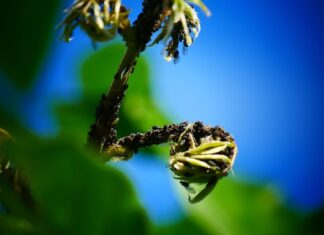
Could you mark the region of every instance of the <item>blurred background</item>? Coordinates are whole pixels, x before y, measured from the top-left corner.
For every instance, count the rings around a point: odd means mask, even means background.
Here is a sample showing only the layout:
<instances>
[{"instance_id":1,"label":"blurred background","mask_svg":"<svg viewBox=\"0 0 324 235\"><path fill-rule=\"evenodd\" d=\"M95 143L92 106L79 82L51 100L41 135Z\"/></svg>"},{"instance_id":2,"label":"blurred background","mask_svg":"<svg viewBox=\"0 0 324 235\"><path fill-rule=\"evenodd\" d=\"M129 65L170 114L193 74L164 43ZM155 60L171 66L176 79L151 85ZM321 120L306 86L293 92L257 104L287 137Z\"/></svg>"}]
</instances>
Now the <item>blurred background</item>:
<instances>
[{"instance_id":1,"label":"blurred background","mask_svg":"<svg viewBox=\"0 0 324 235\"><path fill-rule=\"evenodd\" d=\"M185 55L181 55L178 63L166 62L161 54L164 45L149 47L142 56L131 82L124 104L120 126L121 135L134 131L147 131L151 126L175 122L200 120L209 125L221 125L235 137L239 150L233 173L228 179L222 180L207 200L198 205L192 206L187 203L187 195L173 179L167 167L167 150L155 148L142 152L129 161L113 165L127 176L150 220L166 234L174 233L176 226L185 227L193 221L208 234L297 234L298 225L322 220L324 196L323 169L323 154L324 138L323 134L324 106L323 80L324 72L323 60L324 50L324 2L320 0L237 0L205 0L213 15L207 18L199 9L202 31ZM88 127L94 118L94 112L101 93L106 91L123 52L123 43L120 38L93 48L91 42L83 32L77 31L72 42L67 44L60 40L60 32L56 27L62 18L64 9L71 5L72 1L25 1L21 3L2 3L5 13L1 14L0 77L0 106L3 112L15 117L19 123L41 139L52 139L62 134L62 130L71 130L69 135L76 137L81 144L85 142ZM135 19L141 8L140 1L123 1L131 10L131 19ZM74 115L80 118L84 128L78 128L79 122L73 120ZM4 127L9 123L0 123Z\"/></svg>"}]
</instances>

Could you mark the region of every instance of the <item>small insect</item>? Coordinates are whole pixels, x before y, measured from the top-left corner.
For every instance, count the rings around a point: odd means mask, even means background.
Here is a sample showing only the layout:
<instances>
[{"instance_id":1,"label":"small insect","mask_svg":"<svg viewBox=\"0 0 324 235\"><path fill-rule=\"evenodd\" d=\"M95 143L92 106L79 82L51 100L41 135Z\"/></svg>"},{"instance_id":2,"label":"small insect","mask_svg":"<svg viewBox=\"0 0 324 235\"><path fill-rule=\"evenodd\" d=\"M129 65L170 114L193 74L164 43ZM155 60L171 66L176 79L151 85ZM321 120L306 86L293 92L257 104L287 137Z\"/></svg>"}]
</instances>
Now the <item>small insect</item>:
<instances>
[{"instance_id":1,"label":"small insect","mask_svg":"<svg viewBox=\"0 0 324 235\"><path fill-rule=\"evenodd\" d=\"M174 175L175 179L179 180L181 185L189 192L189 203L196 203L204 199L213 189L221 178L228 175L228 172L231 170L235 160L237 152L237 148L235 142L231 139L224 141L214 137L211 135L201 138L200 140L196 140L192 131L193 125L189 124L185 131L180 135L178 141L171 146L169 166ZM198 193L193 186L194 185L205 185Z\"/></svg>"}]
</instances>

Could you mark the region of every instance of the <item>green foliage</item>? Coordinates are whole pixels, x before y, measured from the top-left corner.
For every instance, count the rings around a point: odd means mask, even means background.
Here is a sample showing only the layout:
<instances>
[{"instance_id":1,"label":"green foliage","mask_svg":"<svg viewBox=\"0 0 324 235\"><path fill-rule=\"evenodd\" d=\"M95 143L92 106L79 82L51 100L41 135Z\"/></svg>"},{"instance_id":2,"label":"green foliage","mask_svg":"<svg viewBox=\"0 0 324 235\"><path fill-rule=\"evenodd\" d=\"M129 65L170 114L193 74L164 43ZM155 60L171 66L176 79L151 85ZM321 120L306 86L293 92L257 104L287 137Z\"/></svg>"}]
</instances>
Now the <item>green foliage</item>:
<instances>
[{"instance_id":1,"label":"green foliage","mask_svg":"<svg viewBox=\"0 0 324 235\"><path fill-rule=\"evenodd\" d=\"M176 223L156 228L155 235L177 235L181 234L190 235L210 235L203 228L199 223L198 221L188 216L187 216Z\"/></svg>"},{"instance_id":2,"label":"green foliage","mask_svg":"<svg viewBox=\"0 0 324 235\"><path fill-rule=\"evenodd\" d=\"M19 5L18 7L16 1L1 1L1 7L2 11L0 15L1 28L0 59L0 68L18 88L25 88L30 85L35 78L41 63L45 56L46 50L50 42L50 38L53 34L55 30L55 16L57 13L61 2L57 0L54 1L35 0L31 1L19 1Z\"/></svg>"},{"instance_id":3,"label":"green foliage","mask_svg":"<svg viewBox=\"0 0 324 235\"><path fill-rule=\"evenodd\" d=\"M150 225L144 211L139 204L133 189L126 178L120 172L109 166L104 165L94 159L93 153L88 153L86 150L74 145L71 141L66 139L44 140L43 140L30 135L26 136L20 136L14 155L16 164L23 167L25 173L28 177L34 199L37 203L37 207L35 211L31 213L31 219L22 222L26 224L31 224L32 233L49 234L132 234L132 231L141 231L141 234L148 234ZM5 234L11 234L8 230ZM15 204L4 204L9 206ZM11 218L4 218L8 221ZM21 222L17 219L16 223Z\"/></svg>"},{"instance_id":4,"label":"green foliage","mask_svg":"<svg viewBox=\"0 0 324 235\"><path fill-rule=\"evenodd\" d=\"M119 171L96 161L95 153L89 153L84 147L86 133L93 118L94 111L104 84L110 82L124 49L120 46L113 46L104 49L85 61L82 70L82 79L84 86L84 96L78 104L57 107L59 116L61 131L58 137L49 140L35 137L18 124L12 116L0 110L0 119L2 127L10 131L18 141L15 145L14 160L16 166L21 166L30 183L32 194L37 203L36 211L30 211L15 194L9 185L8 186L3 178L1 186L2 191L0 199L5 208L12 213L0 216L0 234L134 234L134 230L139 234L148 234L152 225L147 217L145 212L139 204L136 196L128 180ZM139 60L138 64L139 68L132 78L141 83L134 83L133 90L129 92L128 96L135 101L144 100L144 105L153 111L145 118L145 109L133 117L131 114L136 108L128 104L129 109L124 109L122 120L128 123L127 127L122 125L119 131L123 135L134 130L144 131L150 128L155 121L161 120L161 124L167 124L166 120L151 101L149 89L147 66L143 60ZM97 71L96 64L101 65ZM110 55L114 55L113 60ZM144 119L145 124L141 124Z\"/></svg>"},{"instance_id":5,"label":"green foliage","mask_svg":"<svg viewBox=\"0 0 324 235\"><path fill-rule=\"evenodd\" d=\"M279 198L270 188L262 188L252 185L237 182L230 179L223 179L217 186L213 193L201 203L191 207L189 209L195 219L200 222L202 226L208 230L210 234L234 234L238 235L259 234L278 234L296 234L301 218L294 212L283 206L283 202Z\"/></svg>"},{"instance_id":6,"label":"green foliage","mask_svg":"<svg viewBox=\"0 0 324 235\"><path fill-rule=\"evenodd\" d=\"M139 205L135 194L127 180L122 174L110 167L94 161L92 156L87 155L85 150L74 147L71 142L64 140L46 141L36 140L32 146L27 145L19 149L24 149L18 156L25 156L20 158L30 179L31 186L35 199L40 205L42 217L50 218L48 226L59 234L129 234L137 228L145 228L147 219ZM124 222L128 225L124 227ZM36 152L40 153L35 155Z\"/></svg>"}]
</instances>

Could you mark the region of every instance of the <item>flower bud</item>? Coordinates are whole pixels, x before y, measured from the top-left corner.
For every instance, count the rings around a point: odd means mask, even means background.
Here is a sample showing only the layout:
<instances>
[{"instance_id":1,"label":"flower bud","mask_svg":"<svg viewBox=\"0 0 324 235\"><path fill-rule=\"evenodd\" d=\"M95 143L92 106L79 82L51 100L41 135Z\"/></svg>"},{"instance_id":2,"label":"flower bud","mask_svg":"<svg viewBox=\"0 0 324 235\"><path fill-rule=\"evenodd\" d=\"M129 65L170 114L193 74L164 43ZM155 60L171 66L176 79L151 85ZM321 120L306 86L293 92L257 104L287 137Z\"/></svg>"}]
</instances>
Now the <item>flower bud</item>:
<instances>
[{"instance_id":1,"label":"flower bud","mask_svg":"<svg viewBox=\"0 0 324 235\"><path fill-rule=\"evenodd\" d=\"M198 131L194 124L189 124L185 131L180 135L178 141L171 145L171 151L170 155L169 166L174 175L175 179L179 180L182 185L186 188L190 195L194 195L194 198L189 197L189 202L194 203L200 201L210 193L218 181L222 177L227 176L234 163L237 152L237 147L232 137L220 127L213 128L207 127L207 131L204 133ZM196 192L194 185L206 185L200 192Z\"/></svg>"},{"instance_id":2,"label":"flower bud","mask_svg":"<svg viewBox=\"0 0 324 235\"><path fill-rule=\"evenodd\" d=\"M66 16L60 25L63 29L62 38L67 42L71 41L73 37L73 32L78 26L83 29L94 42L101 42L110 40L114 38L117 32L117 28L124 28L130 25L128 18L129 13L124 6L121 5L121 0L75 0L73 4L70 8L66 10Z\"/></svg>"},{"instance_id":3,"label":"flower bud","mask_svg":"<svg viewBox=\"0 0 324 235\"><path fill-rule=\"evenodd\" d=\"M200 23L199 19L195 10L189 3L197 5L208 15L210 15L210 13L206 6L199 0L168 0L163 14L164 18L161 27L162 29L156 38L151 45L157 44L162 41L166 43L164 50L164 56L167 61L174 59L176 61L179 57L179 53L178 48L180 41L185 48L190 46L194 40L198 35L200 31Z\"/></svg>"}]
</instances>

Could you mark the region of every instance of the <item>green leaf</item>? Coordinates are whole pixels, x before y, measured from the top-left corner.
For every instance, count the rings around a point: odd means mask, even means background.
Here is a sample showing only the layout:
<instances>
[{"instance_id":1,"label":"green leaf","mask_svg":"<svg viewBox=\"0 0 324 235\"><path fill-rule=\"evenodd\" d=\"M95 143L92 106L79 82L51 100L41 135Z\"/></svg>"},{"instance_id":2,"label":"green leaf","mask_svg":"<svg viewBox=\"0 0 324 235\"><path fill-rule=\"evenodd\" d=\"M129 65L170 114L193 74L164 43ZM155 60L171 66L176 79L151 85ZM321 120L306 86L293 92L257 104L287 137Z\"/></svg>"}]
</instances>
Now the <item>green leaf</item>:
<instances>
[{"instance_id":1,"label":"green leaf","mask_svg":"<svg viewBox=\"0 0 324 235\"><path fill-rule=\"evenodd\" d=\"M86 135L89 130L90 125L94 122L95 110L99 102L101 94L105 93L110 85L124 53L126 48L122 45L110 45L95 52L83 63L81 72L82 76L83 92L83 96L81 100L78 104L60 107L59 112L60 121L63 135L72 135L79 138L73 138L81 140L83 145L85 143ZM155 125L164 125L170 123L163 113L159 109L152 99L150 84L150 74L146 60L141 57L138 60L135 71L129 79L129 87L126 93L125 99L122 105L120 116L120 121L118 125L118 135L121 137L129 134L133 132L145 132L151 129ZM166 150L160 147L153 147L148 149L149 153L169 155Z\"/></svg>"},{"instance_id":2,"label":"green leaf","mask_svg":"<svg viewBox=\"0 0 324 235\"><path fill-rule=\"evenodd\" d=\"M32 225L27 222L27 221L16 216L0 214L0 234L4 235L8 234L13 235L32 234L33 230Z\"/></svg>"},{"instance_id":3,"label":"green leaf","mask_svg":"<svg viewBox=\"0 0 324 235\"><path fill-rule=\"evenodd\" d=\"M56 21L55 16L58 12L60 4L60 0L52 0L48 1L40 0L34 0L32 1L1 1L1 8L0 20L1 24L0 31L1 36L0 51L0 69L18 88L26 88L34 80L39 69L39 66L44 58L52 35L55 30Z\"/></svg>"},{"instance_id":4,"label":"green leaf","mask_svg":"<svg viewBox=\"0 0 324 235\"><path fill-rule=\"evenodd\" d=\"M324 215L324 208L322 205L322 208L318 209L314 212L305 216L304 220L303 218L303 222L300 227L300 228L296 234L302 235L309 234L316 235L320 235L324 234L324 225L323 221Z\"/></svg>"},{"instance_id":5,"label":"green leaf","mask_svg":"<svg viewBox=\"0 0 324 235\"><path fill-rule=\"evenodd\" d=\"M186 217L177 222L173 224L166 225L157 227L155 231L155 235L177 235L181 234L188 235L208 235L208 234L197 221L187 216Z\"/></svg>"},{"instance_id":6,"label":"green leaf","mask_svg":"<svg viewBox=\"0 0 324 235\"><path fill-rule=\"evenodd\" d=\"M21 132L23 128L20 125L17 117L13 116L12 113L5 112L2 108L1 106L0 109L0 127L8 132L12 135L15 135L16 132Z\"/></svg>"},{"instance_id":7,"label":"green leaf","mask_svg":"<svg viewBox=\"0 0 324 235\"><path fill-rule=\"evenodd\" d=\"M95 160L93 154L88 152L84 149L80 149L72 144L71 140L64 139L46 140L42 140L28 135L28 139L22 139L21 135L17 141L17 148L15 152L15 162L24 168L24 172L29 180L34 200L35 198L37 213L36 218L41 227L40 231L53 234L134 234L134 231L140 231L141 234L148 234L150 227L148 220L144 211L139 204L133 189L124 175L112 167Z\"/></svg>"},{"instance_id":8,"label":"green leaf","mask_svg":"<svg viewBox=\"0 0 324 235\"><path fill-rule=\"evenodd\" d=\"M324 233L324 227L322 222L324 214L324 208L322 207L314 212L304 213L298 212L287 206L274 191L274 189L266 186L258 186L236 181L232 179L224 179L209 197L196 205L185 203L187 207L187 215L182 219L173 224L158 226L155 231L155 235L165 235L163 234L174 235L181 234L192 235L196 234L203 235L228 235L275 234L284 235L296 234L300 235L309 234L319 235Z\"/></svg>"},{"instance_id":9,"label":"green leaf","mask_svg":"<svg viewBox=\"0 0 324 235\"><path fill-rule=\"evenodd\" d=\"M234 181L230 179L223 179L206 199L200 203L188 206L189 211L192 217L201 224L210 235L248 235L255 234L270 235L297 234L298 228L302 220L301 216L286 207L280 199L273 191L273 189L265 187L259 187Z\"/></svg>"}]
</instances>

